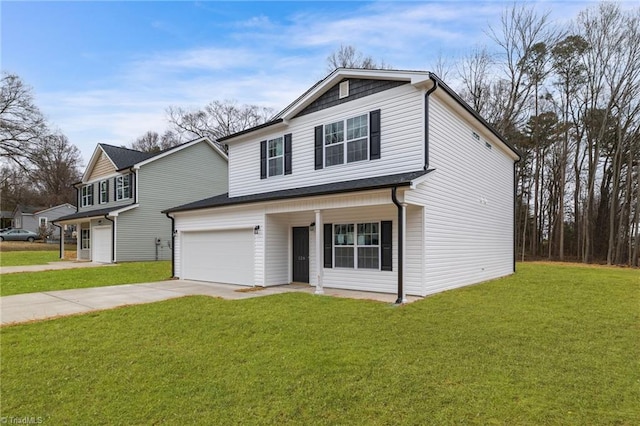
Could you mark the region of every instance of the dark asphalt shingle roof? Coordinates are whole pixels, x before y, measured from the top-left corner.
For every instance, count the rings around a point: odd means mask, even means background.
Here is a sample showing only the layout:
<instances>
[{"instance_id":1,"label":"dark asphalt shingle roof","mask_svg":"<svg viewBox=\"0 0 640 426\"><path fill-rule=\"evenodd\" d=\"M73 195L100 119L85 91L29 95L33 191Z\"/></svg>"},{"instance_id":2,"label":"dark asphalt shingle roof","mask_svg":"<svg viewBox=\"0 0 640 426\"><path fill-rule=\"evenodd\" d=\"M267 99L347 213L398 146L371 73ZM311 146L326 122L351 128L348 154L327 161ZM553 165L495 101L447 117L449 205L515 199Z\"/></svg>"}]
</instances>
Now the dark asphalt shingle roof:
<instances>
[{"instance_id":1,"label":"dark asphalt shingle roof","mask_svg":"<svg viewBox=\"0 0 640 426\"><path fill-rule=\"evenodd\" d=\"M411 181L430 172L432 170L421 170L419 171L374 177L342 182L338 182L276 191L235 197L229 197L227 193L179 206L163 211L163 213L168 213L186 211L256 202L262 202L304 197L325 195L359 191L394 187L395 186L405 186L409 185Z\"/></svg>"},{"instance_id":2,"label":"dark asphalt shingle roof","mask_svg":"<svg viewBox=\"0 0 640 426\"><path fill-rule=\"evenodd\" d=\"M65 221L66 220L86 218L92 217L103 216L113 211L119 210L134 204L134 203L128 205L99 209L87 211L83 211L64 216L57 219L53 222Z\"/></svg>"},{"instance_id":3,"label":"dark asphalt shingle roof","mask_svg":"<svg viewBox=\"0 0 640 426\"><path fill-rule=\"evenodd\" d=\"M159 154L160 153L151 153L143 152L127 148L100 143L99 145L115 165L117 170L121 170L132 166L135 164Z\"/></svg>"}]
</instances>

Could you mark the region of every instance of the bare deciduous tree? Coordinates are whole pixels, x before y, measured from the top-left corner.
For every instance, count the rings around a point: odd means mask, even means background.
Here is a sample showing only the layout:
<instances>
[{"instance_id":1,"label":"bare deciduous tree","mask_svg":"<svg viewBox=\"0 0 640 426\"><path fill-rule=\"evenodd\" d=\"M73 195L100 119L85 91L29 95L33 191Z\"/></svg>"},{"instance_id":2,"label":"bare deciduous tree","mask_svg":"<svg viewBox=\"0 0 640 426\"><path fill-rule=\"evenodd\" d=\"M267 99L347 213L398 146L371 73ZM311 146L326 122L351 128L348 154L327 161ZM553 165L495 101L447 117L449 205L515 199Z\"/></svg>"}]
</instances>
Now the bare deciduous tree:
<instances>
[{"instance_id":1,"label":"bare deciduous tree","mask_svg":"<svg viewBox=\"0 0 640 426\"><path fill-rule=\"evenodd\" d=\"M44 117L34 102L31 88L25 85L17 75L13 74L3 73L0 90L0 157L6 158L26 169L33 144L47 132L47 126Z\"/></svg>"},{"instance_id":2,"label":"bare deciduous tree","mask_svg":"<svg viewBox=\"0 0 640 426\"><path fill-rule=\"evenodd\" d=\"M187 110L183 108L173 106L168 108L167 112L169 121L184 140L200 137L207 137L225 149L224 145L217 142L219 138L265 123L276 113L273 109L254 105L239 105L234 101L216 101L210 103L200 110Z\"/></svg>"},{"instance_id":3,"label":"bare deciduous tree","mask_svg":"<svg viewBox=\"0 0 640 426\"><path fill-rule=\"evenodd\" d=\"M161 135L154 131L148 131L133 142L130 147L133 149L144 152L159 152L177 145L181 143L181 142L177 134L171 130L167 130Z\"/></svg>"},{"instance_id":4,"label":"bare deciduous tree","mask_svg":"<svg viewBox=\"0 0 640 426\"><path fill-rule=\"evenodd\" d=\"M337 68L375 69L391 69L390 65L385 63L384 60L377 61L371 55L366 55L353 46L349 45L341 45L340 48L330 54L327 58L327 71L331 72Z\"/></svg>"}]
</instances>

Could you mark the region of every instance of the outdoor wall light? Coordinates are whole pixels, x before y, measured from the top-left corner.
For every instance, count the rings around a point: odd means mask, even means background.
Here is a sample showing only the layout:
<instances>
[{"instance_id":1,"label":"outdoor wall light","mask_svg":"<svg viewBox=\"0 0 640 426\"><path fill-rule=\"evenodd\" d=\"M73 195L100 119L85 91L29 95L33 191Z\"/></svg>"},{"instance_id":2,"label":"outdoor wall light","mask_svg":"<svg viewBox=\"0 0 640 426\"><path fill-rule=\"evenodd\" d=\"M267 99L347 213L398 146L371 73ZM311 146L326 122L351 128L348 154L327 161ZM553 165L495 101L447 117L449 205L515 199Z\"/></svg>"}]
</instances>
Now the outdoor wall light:
<instances>
[{"instance_id":1,"label":"outdoor wall light","mask_svg":"<svg viewBox=\"0 0 640 426\"><path fill-rule=\"evenodd\" d=\"M310 231L315 231L315 224L316 226L315 222L312 222L309 226Z\"/></svg>"},{"instance_id":2,"label":"outdoor wall light","mask_svg":"<svg viewBox=\"0 0 640 426\"><path fill-rule=\"evenodd\" d=\"M254 228L254 235L257 235L259 233L260 227L261 226L257 225Z\"/></svg>"}]
</instances>

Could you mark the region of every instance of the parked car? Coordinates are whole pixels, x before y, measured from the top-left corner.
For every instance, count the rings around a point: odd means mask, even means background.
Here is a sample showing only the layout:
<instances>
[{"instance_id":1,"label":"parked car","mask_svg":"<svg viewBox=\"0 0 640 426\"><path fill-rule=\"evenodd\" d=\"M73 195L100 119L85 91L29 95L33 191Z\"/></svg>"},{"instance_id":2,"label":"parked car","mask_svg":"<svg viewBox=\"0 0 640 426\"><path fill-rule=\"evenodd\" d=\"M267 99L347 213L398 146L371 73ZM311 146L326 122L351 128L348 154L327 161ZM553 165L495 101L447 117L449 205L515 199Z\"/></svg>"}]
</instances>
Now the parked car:
<instances>
[{"instance_id":1,"label":"parked car","mask_svg":"<svg viewBox=\"0 0 640 426\"><path fill-rule=\"evenodd\" d=\"M9 231L0 232L0 241L25 241L32 242L41 237L38 234L27 230L18 229L8 230Z\"/></svg>"}]
</instances>

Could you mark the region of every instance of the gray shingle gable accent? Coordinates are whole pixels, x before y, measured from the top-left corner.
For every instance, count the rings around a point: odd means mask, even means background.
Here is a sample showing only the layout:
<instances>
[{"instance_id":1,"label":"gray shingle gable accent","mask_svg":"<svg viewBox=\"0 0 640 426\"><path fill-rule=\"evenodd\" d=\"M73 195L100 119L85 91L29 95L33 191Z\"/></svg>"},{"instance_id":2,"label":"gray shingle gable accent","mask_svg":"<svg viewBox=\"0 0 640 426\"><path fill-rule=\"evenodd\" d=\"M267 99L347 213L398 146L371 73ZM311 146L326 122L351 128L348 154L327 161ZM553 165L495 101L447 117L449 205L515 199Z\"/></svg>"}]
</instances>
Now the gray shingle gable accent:
<instances>
[{"instance_id":1,"label":"gray shingle gable accent","mask_svg":"<svg viewBox=\"0 0 640 426\"><path fill-rule=\"evenodd\" d=\"M169 209L161 213L170 213L241 204L256 202L272 201L304 197L326 195L377 189L388 188L396 186L406 186L410 185L412 181L432 171L433 169L391 175L381 176L342 182L337 182L307 187L295 188L264 193L255 194L230 198L227 193Z\"/></svg>"},{"instance_id":2,"label":"gray shingle gable accent","mask_svg":"<svg viewBox=\"0 0 640 426\"><path fill-rule=\"evenodd\" d=\"M310 104L294 117L298 117L338 105L347 102L410 83L407 81L368 79L364 79L346 78L337 83L329 89L317 99ZM341 81L349 80L349 96L339 99L339 88Z\"/></svg>"}]
</instances>

